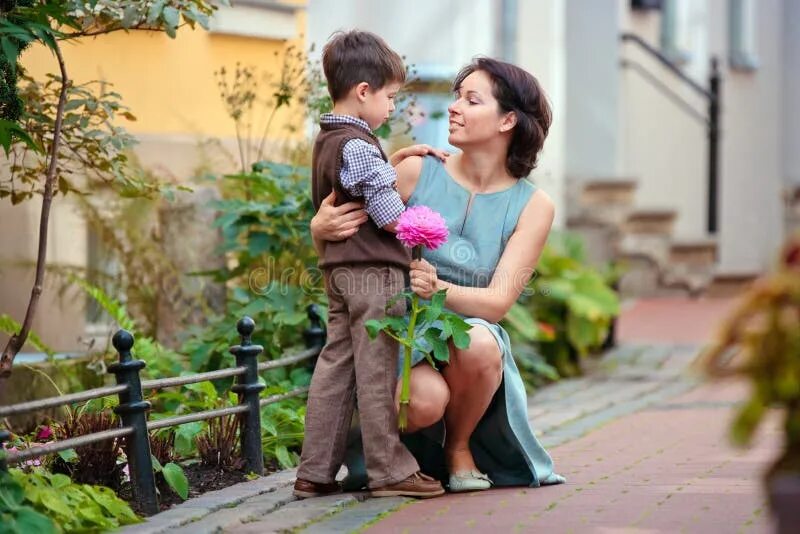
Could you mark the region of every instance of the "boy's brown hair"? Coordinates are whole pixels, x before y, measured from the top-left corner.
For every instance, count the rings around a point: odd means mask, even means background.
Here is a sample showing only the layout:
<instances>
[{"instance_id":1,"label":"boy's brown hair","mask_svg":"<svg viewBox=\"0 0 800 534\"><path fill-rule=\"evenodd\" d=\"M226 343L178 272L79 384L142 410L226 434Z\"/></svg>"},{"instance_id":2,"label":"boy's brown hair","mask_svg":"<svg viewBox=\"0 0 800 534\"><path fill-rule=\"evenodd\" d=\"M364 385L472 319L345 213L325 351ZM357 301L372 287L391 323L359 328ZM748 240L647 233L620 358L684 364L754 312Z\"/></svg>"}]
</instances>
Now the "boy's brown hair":
<instances>
[{"instance_id":1,"label":"boy's brown hair","mask_svg":"<svg viewBox=\"0 0 800 534\"><path fill-rule=\"evenodd\" d=\"M394 82L405 83L406 71L401 57L389 47L381 37L369 32L354 30L346 32L335 32L323 49L322 60L323 70L327 80L329 93L334 102L343 98L351 88L362 82L367 82L372 90L379 90L387 84Z\"/></svg>"}]
</instances>

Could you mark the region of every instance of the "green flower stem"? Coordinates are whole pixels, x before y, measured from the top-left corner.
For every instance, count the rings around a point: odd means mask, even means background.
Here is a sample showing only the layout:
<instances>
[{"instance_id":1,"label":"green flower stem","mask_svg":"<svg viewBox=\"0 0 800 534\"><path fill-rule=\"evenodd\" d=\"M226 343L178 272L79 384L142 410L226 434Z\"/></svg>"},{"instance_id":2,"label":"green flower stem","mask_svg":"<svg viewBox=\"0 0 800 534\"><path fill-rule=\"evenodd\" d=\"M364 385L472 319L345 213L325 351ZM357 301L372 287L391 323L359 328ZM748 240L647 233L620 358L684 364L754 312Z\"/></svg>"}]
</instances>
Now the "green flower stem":
<instances>
[{"instance_id":1,"label":"green flower stem","mask_svg":"<svg viewBox=\"0 0 800 534\"><path fill-rule=\"evenodd\" d=\"M418 296L414 294L411 300L411 311L408 330L406 337L407 342L404 346L404 356L401 383L400 404L398 422L399 430L404 431L407 427L407 411L410 400L410 377L412 357L412 348L416 323L419 312L419 301Z\"/></svg>"},{"instance_id":2,"label":"green flower stem","mask_svg":"<svg viewBox=\"0 0 800 534\"><path fill-rule=\"evenodd\" d=\"M401 381L400 406L399 405L398 426L402 432L407 428L407 416L408 406L410 402L410 378L413 344L417 318L419 314L419 299L416 293L412 295L411 304L411 310L408 329L404 346L404 357ZM415 260L421 259L422 246L415 246L412 250L412 258Z\"/></svg>"}]
</instances>

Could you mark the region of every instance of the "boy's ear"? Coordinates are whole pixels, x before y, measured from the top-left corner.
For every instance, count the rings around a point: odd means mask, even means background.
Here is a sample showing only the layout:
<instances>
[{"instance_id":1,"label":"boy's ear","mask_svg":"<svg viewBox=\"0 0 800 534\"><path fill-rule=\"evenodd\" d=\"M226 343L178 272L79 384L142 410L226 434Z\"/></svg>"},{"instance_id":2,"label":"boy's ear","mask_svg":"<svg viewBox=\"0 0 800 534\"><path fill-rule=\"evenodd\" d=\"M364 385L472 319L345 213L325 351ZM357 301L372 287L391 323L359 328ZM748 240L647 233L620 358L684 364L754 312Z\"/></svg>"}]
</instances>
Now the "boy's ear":
<instances>
[{"instance_id":1,"label":"boy's ear","mask_svg":"<svg viewBox=\"0 0 800 534\"><path fill-rule=\"evenodd\" d=\"M512 111L505 114L502 119L500 125L500 132L505 132L509 131L515 127L517 122L517 118L516 113Z\"/></svg>"},{"instance_id":2,"label":"boy's ear","mask_svg":"<svg viewBox=\"0 0 800 534\"><path fill-rule=\"evenodd\" d=\"M355 94L359 101L363 103L366 100L368 92L370 91L369 83L365 82L360 82L355 88Z\"/></svg>"}]
</instances>

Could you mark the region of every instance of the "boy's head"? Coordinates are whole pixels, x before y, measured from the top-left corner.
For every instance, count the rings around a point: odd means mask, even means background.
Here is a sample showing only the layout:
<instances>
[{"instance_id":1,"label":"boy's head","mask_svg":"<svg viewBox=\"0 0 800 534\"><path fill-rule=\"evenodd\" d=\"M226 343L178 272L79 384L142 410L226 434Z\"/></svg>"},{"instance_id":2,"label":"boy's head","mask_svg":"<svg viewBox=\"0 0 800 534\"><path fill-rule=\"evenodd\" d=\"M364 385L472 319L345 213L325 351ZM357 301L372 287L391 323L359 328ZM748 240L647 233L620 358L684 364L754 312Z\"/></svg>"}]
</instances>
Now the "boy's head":
<instances>
[{"instance_id":1,"label":"boy's head","mask_svg":"<svg viewBox=\"0 0 800 534\"><path fill-rule=\"evenodd\" d=\"M374 129L384 122L394 109L394 96L405 81L406 73L402 58L387 45L383 39L373 33L355 30L347 32L336 32L323 48L322 60L323 70L327 80L329 93L335 105L344 103L348 104L347 108L364 120Z\"/></svg>"}]
</instances>

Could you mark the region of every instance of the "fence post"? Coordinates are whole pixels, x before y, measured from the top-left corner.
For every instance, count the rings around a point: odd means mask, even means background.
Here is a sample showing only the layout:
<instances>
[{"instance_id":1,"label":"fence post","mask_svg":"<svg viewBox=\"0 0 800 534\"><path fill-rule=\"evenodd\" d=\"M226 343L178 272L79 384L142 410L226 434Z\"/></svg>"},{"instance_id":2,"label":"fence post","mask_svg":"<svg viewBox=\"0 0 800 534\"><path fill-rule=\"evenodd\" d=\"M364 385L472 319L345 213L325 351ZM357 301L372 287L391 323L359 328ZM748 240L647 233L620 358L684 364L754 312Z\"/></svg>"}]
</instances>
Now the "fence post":
<instances>
[{"instance_id":1,"label":"fence post","mask_svg":"<svg viewBox=\"0 0 800 534\"><path fill-rule=\"evenodd\" d=\"M303 337L307 348L317 348L321 349L325 344L326 340L326 332L322 324L322 320L320 315L318 306L315 304L310 304L307 308L307 312L310 323L310 326L304 330ZM316 356L310 360L309 367L313 369L318 358Z\"/></svg>"},{"instance_id":2,"label":"fence post","mask_svg":"<svg viewBox=\"0 0 800 534\"><path fill-rule=\"evenodd\" d=\"M240 433L242 454L244 458L248 472L253 472L261 476L264 470L263 455L261 443L261 419L259 399L260 393L266 386L259 382L257 367L257 357L263 350L263 346L251 344L251 336L255 328L255 324L252 318L245 316L237 322L237 330L241 338L241 344L233 347L229 350L236 357L236 365L246 367L245 374L237 376L237 382L231 389L239 395L239 404L247 404L249 410L242 415L242 423Z\"/></svg>"},{"instance_id":3,"label":"fence post","mask_svg":"<svg viewBox=\"0 0 800 534\"><path fill-rule=\"evenodd\" d=\"M113 336L112 343L119 355L119 362L109 366L108 371L115 374L117 384L124 384L129 387L119 394L119 405L112 410L121 418L123 426L133 428L133 433L125 438L125 446L134 498L139 503L146 514L153 515L159 511L150 447L146 412L150 407L150 403L144 400L139 373L146 365L143 360L133 360L130 352L134 343L133 335L125 330L119 330Z\"/></svg>"},{"instance_id":4,"label":"fence post","mask_svg":"<svg viewBox=\"0 0 800 534\"><path fill-rule=\"evenodd\" d=\"M9 440L11 436L11 432L4 430L0 430L0 472L7 471L8 469L6 459L5 442Z\"/></svg>"}]
</instances>

